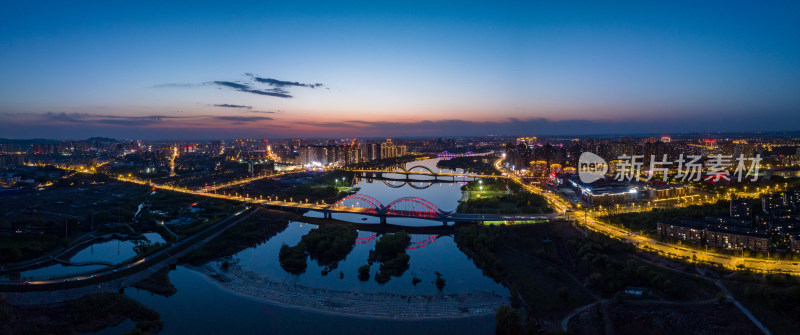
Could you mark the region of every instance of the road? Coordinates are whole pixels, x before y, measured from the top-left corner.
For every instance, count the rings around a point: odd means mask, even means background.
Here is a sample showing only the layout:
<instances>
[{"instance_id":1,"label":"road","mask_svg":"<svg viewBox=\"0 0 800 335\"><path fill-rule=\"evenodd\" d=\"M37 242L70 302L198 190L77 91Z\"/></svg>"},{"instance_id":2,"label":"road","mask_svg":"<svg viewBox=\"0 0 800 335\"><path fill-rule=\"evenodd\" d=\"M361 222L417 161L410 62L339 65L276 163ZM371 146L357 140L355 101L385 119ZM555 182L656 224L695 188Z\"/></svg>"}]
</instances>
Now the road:
<instances>
[{"instance_id":1,"label":"road","mask_svg":"<svg viewBox=\"0 0 800 335\"><path fill-rule=\"evenodd\" d=\"M643 250L653 251L668 257L681 258L685 257L691 259L695 256L698 261L705 262L717 263L726 268L736 270L738 265L748 269L759 272L782 272L800 274L800 262L783 261L733 256L699 250L693 250L673 244L667 244L659 240L636 234L624 229L605 223L597 217L598 213L589 212L586 209L574 212L577 218L584 217L583 224L588 229L632 244ZM542 195L557 213L564 213L568 210L573 208L572 204L553 192L528 184L515 174L502 166L503 158L494 161L494 167L505 177L517 183L530 192ZM144 181L127 179L122 176L121 180L138 183L180 192L192 193L199 195L256 203L269 202L261 199L224 195L194 191L186 189L162 185L154 185ZM638 208L631 211L641 211L643 208ZM314 204L305 204L310 207Z\"/></svg>"},{"instance_id":2,"label":"road","mask_svg":"<svg viewBox=\"0 0 800 335\"><path fill-rule=\"evenodd\" d=\"M503 175L492 175L470 174L456 173L434 172L436 173L427 172L407 171L392 169L394 170L386 170L354 169L341 169L341 171L353 172L360 173L390 173L395 174L416 175L439 176L465 177L480 178L503 178Z\"/></svg>"},{"instance_id":3,"label":"road","mask_svg":"<svg viewBox=\"0 0 800 335\"><path fill-rule=\"evenodd\" d=\"M244 210L240 211L221 221L183 240L136 261L109 269L92 273L54 279L31 281L0 281L0 291L12 292L17 291L35 291L58 290L68 288L75 288L118 279L123 276L131 276L149 268L155 264L162 264L169 260L174 260L187 253L207 243L235 224L253 215L259 209L255 209L248 213Z\"/></svg>"},{"instance_id":4,"label":"road","mask_svg":"<svg viewBox=\"0 0 800 335\"><path fill-rule=\"evenodd\" d=\"M665 243L656 239L636 234L629 231L604 222L597 217L595 213L590 213L585 209L574 212L577 220L582 223L588 229L632 244L643 250L653 251L667 257L680 258L685 257L691 259L695 256L698 261L716 263L720 264L726 268L736 270L738 266L743 266L748 269L760 272L782 272L800 274L800 263L789 261L770 260L746 257L739 257L704 251L685 248L678 245ZM544 196L550 205L558 212L563 213L574 206L554 193L526 183L513 173L502 167L502 158L493 163L496 169L529 191Z\"/></svg>"}]
</instances>

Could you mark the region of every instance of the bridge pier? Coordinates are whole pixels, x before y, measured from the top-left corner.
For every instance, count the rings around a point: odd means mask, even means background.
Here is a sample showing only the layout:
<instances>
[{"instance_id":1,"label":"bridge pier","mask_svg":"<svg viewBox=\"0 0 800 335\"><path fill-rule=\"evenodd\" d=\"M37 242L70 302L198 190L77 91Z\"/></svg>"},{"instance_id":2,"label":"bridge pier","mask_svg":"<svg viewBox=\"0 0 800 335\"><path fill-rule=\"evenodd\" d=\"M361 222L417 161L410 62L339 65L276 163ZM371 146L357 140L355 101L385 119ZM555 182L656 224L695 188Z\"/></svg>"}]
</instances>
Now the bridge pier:
<instances>
[{"instance_id":1,"label":"bridge pier","mask_svg":"<svg viewBox=\"0 0 800 335\"><path fill-rule=\"evenodd\" d=\"M380 216L380 222L381 224L385 224L387 223L386 216Z\"/></svg>"}]
</instances>

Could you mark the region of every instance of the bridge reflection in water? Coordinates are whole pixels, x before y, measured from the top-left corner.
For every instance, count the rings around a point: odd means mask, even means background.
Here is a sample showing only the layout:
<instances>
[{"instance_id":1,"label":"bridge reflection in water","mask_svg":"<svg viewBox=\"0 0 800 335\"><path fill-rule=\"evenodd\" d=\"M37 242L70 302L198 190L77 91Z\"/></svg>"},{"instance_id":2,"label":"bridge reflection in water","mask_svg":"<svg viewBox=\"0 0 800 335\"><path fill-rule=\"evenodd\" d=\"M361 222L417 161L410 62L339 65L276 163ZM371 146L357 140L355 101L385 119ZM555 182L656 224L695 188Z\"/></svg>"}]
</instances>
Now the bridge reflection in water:
<instances>
[{"instance_id":1,"label":"bridge reflection in water","mask_svg":"<svg viewBox=\"0 0 800 335\"><path fill-rule=\"evenodd\" d=\"M434 242L434 241L442 236L453 234L451 232L446 234L408 234L411 238L410 244L406 249L418 249L426 246ZM384 233L372 232L368 232L367 230L368 236L360 236L356 238L355 244L368 244L376 241ZM358 231L361 233L366 231Z\"/></svg>"},{"instance_id":2,"label":"bridge reflection in water","mask_svg":"<svg viewBox=\"0 0 800 335\"><path fill-rule=\"evenodd\" d=\"M385 225L387 217L401 217L423 219L439 221L446 225L449 222L520 221L549 221L557 218L561 215L555 213L551 214L468 214L443 211L427 200L417 197L404 197L393 201L385 206L379 201L371 196L360 194L355 194L346 197L331 205L325 205L293 202L266 200L253 201L259 203L263 206L282 209L298 209L322 212L325 219L332 219L334 213L358 214L379 217L381 223Z\"/></svg>"}]
</instances>

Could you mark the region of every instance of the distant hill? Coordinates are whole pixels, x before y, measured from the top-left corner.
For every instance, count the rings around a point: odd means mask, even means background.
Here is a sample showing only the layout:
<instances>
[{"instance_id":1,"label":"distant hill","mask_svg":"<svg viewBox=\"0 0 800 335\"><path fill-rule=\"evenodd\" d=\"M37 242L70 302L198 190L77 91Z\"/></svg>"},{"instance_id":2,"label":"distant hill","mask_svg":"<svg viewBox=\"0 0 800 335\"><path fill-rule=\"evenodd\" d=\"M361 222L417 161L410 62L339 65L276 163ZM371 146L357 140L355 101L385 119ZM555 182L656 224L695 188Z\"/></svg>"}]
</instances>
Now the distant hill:
<instances>
[{"instance_id":1,"label":"distant hill","mask_svg":"<svg viewBox=\"0 0 800 335\"><path fill-rule=\"evenodd\" d=\"M115 139L103 137L93 137L86 140L84 141L89 142L101 142L116 143L121 141Z\"/></svg>"},{"instance_id":2,"label":"distant hill","mask_svg":"<svg viewBox=\"0 0 800 335\"><path fill-rule=\"evenodd\" d=\"M67 140L43 139L14 139L0 138L0 143L28 144L56 144L60 143L67 142ZM95 142L118 143L119 140L103 137L94 137L84 140L75 140L78 142Z\"/></svg>"},{"instance_id":3,"label":"distant hill","mask_svg":"<svg viewBox=\"0 0 800 335\"><path fill-rule=\"evenodd\" d=\"M62 142L64 141L49 139L10 139L2 138L1 140L0 138L0 143L4 143L25 144L57 144Z\"/></svg>"}]
</instances>

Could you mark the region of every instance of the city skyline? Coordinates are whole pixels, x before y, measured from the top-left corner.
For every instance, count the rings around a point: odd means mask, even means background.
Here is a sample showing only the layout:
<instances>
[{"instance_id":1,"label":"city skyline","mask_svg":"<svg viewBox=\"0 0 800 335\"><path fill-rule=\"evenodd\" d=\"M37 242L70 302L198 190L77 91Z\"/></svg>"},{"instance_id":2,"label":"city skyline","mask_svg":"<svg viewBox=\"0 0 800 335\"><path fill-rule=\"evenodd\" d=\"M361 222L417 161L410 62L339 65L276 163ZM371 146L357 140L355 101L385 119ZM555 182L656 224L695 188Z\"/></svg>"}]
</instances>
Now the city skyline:
<instances>
[{"instance_id":1,"label":"city skyline","mask_svg":"<svg viewBox=\"0 0 800 335\"><path fill-rule=\"evenodd\" d=\"M46 0L4 2L0 19L0 334L416 334L794 334L800 326L800 1L781 0L765 4L745 1L610 2L474 1L88 1L66 2Z\"/></svg>"},{"instance_id":2,"label":"city skyline","mask_svg":"<svg viewBox=\"0 0 800 335\"><path fill-rule=\"evenodd\" d=\"M255 137L372 137L427 136L661 134L697 132L798 131L800 103L800 42L797 4L788 2L768 8L745 4L679 4L670 8L634 3L607 5L536 5L509 3L498 6L471 4L352 4L348 5L259 3L220 6L175 4L166 5L52 4L44 11L28 3L11 4L3 16L0 58L0 135L7 138L85 138L94 136L154 139L193 139Z\"/></svg>"}]
</instances>

